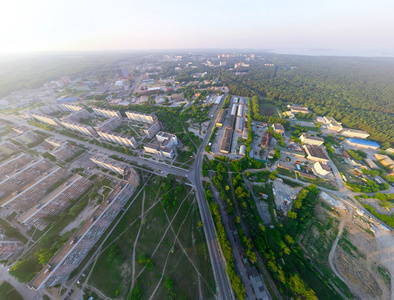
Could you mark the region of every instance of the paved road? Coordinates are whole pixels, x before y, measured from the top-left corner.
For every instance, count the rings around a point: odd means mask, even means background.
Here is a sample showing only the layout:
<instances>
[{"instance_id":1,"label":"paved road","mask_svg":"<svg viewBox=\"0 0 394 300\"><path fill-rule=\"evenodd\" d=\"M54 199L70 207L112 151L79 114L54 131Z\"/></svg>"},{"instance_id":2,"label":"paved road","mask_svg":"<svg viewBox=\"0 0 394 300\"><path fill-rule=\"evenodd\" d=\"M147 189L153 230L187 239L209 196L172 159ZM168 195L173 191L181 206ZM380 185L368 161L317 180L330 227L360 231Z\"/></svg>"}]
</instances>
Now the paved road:
<instances>
[{"instance_id":1,"label":"paved road","mask_svg":"<svg viewBox=\"0 0 394 300\"><path fill-rule=\"evenodd\" d=\"M208 204L205 198L204 190L201 179L202 171L202 165L204 152L214 126L219 110L214 115L208 128L204 140L198 149L195 157L195 161L191 170L185 170L176 167L163 164L140 157L132 156L115 152L118 156L132 161L140 165L145 165L155 170L159 169L166 173L188 178L195 187L197 201L199 208L207 243L207 247L209 252L217 289L217 295L219 299L233 299L232 290L229 278L226 272L226 267L223 255L220 251L218 243L217 236L213 220L209 210ZM71 140L90 148L106 153L113 154L111 150L73 138L64 136L55 132L49 133L58 138ZM18 124L34 129L38 128L29 124L24 120L17 119ZM9 118L11 122L17 120L13 118Z\"/></svg>"},{"instance_id":2,"label":"paved road","mask_svg":"<svg viewBox=\"0 0 394 300\"><path fill-rule=\"evenodd\" d=\"M39 291L35 291L29 288L25 283L21 283L16 279L8 273L7 269L8 267L6 266L4 267L0 267L0 282L5 281L6 281L12 285L24 299L35 300L42 299L41 292Z\"/></svg>"}]
</instances>

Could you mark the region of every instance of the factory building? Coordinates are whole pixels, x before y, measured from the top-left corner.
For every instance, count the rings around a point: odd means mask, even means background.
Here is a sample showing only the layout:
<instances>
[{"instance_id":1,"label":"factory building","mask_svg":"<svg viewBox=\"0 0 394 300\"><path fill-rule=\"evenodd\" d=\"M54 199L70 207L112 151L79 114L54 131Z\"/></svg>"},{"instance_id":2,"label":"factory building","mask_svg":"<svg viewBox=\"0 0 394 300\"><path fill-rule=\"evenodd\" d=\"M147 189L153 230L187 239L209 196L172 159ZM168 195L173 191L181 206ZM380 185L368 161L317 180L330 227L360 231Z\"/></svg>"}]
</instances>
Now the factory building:
<instances>
[{"instance_id":1,"label":"factory building","mask_svg":"<svg viewBox=\"0 0 394 300\"><path fill-rule=\"evenodd\" d=\"M227 113L227 109L222 109L220 112L218 117L216 121L216 126L218 127L222 127Z\"/></svg>"},{"instance_id":2,"label":"factory building","mask_svg":"<svg viewBox=\"0 0 394 300\"><path fill-rule=\"evenodd\" d=\"M347 141L348 144L357 148L369 149L378 150L380 147L380 145L375 142L371 141L363 140L352 138L348 138Z\"/></svg>"},{"instance_id":3,"label":"factory building","mask_svg":"<svg viewBox=\"0 0 394 300\"><path fill-rule=\"evenodd\" d=\"M297 105L292 105L290 109L291 112L294 113L310 113L310 110L309 112L308 107L304 107Z\"/></svg>"},{"instance_id":4,"label":"factory building","mask_svg":"<svg viewBox=\"0 0 394 300\"><path fill-rule=\"evenodd\" d=\"M319 137L311 136L305 133L303 133L300 137L301 142L305 144L320 146L321 145L324 143L324 139Z\"/></svg>"},{"instance_id":5,"label":"factory building","mask_svg":"<svg viewBox=\"0 0 394 300\"><path fill-rule=\"evenodd\" d=\"M233 116L235 116L237 111L237 107L238 105L237 104L233 104L232 107L230 115Z\"/></svg>"},{"instance_id":6,"label":"factory building","mask_svg":"<svg viewBox=\"0 0 394 300\"><path fill-rule=\"evenodd\" d=\"M126 114L127 118L128 118L137 122L140 122L148 124L152 124L158 121L157 117L152 113L153 114L148 114L130 111L127 111Z\"/></svg>"},{"instance_id":7,"label":"factory building","mask_svg":"<svg viewBox=\"0 0 394 300\"><path fill-rule=\"evenodd\" d=\"M322 148L314 145L303 145L304 149L307 155L307 157L308 159L322 162L328 162L329 160L328 156L327 156Z\"/></svg>"},{"instance_id":8,"label":"factory building","mask_svg":"<svg viewBox=\"0 0 394 300\"><path fill-rule=\"evenodd\" d=\"M368 138L370 134L368 132L360 130L350 129L345 128L340 134L346 137L355 138L359 138L364 139Z\"/></svg>"},{"instance_id":9,"label":"factory building","mask_svg":"<svg viewBox=\"0 0 394 300\"><path fill-rule=\"evenodd\" d=\"M244 105L239 105L238 110L237 116L239 117L243 117L244 113Z\"/></svg>"},{"instance_id":10,"label":"factory building","mask_svg":"<svg viewBox=\"0 0 394 300\"><path fill-rule=\"evenodd\" d=\"M94 113L97 115L108 118L118 117L118 118L122 119L120 112L113 110L106 109L102 108L93 108Z\"/></svg>"}]
</instances>

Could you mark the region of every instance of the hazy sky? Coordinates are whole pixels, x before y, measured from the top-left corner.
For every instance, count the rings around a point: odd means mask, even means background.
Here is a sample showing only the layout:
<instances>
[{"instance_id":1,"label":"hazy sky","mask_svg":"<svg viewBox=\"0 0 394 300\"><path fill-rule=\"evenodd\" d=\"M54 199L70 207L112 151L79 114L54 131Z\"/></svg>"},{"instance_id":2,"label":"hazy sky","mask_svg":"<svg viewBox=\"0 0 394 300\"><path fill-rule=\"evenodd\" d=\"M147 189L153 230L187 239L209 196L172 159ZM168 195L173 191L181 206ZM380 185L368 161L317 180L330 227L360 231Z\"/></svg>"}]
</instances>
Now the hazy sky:
<instances>
[{"instance_id":1,"label":"hazy sky","mask_svg":"<svg viewBox=\"0 0 394 300\"><path fill-rule=\"evenodd\" d=\"M238 1L206 0L192 1L165 0L110 0L14 0L4 3L0 13L0 52L101 50L200 48L244 48L267 49L291 52L309 51L356 54L370 53L394 56L394 0L313 0L298 1L268 0L242 0Z\"/></svg>"}]
</instances>

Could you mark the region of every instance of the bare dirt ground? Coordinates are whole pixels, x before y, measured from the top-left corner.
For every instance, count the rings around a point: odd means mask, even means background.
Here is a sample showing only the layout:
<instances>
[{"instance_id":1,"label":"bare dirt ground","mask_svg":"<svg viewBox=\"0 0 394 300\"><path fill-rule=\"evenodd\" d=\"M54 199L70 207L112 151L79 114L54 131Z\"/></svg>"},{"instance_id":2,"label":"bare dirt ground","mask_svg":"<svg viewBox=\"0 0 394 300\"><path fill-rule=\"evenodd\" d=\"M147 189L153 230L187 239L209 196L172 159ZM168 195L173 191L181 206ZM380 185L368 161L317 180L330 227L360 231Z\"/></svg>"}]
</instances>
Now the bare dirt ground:
<instances>
[{"instance_id":1,"label":"bare dirt ground","mask_svg":"<svg viewBox=\"0 0 394 300\"><path fill-rule=\"evenodd\" d=\"M392 233L384 230L380 229L375 232L376 241L380 252L380 260L382 265L390 272L391 276L391 278L394 273L394 237ZM394 288L394 281L392 277L391 282L391 299L393 298L394 292L393 294Z\"/></svg>"},{"instance_id":2,"label":"bare dirt ground","mask_svg":"<svg viewBox=\"0 0 394 300\"><path fill-rule=\"evenodd\" d=\"M383 238L384 242L383 249L386 249L386 252L380 250L377 241L371 233L366 232L366 226L358 218L356 213L351 223L349 218L344 225L344 232L341 237L335 252L333 261L336 269L357 298L362 299L391 299L391 288L381 275L377 270L378 266L388 264L394 270L393 258L389 259L393 254L393 248L390 248L389 245L394 245L394 237L391 241L387 241ZM387 260L382 259L385 255Z\"/></svg>"}]
</instances>

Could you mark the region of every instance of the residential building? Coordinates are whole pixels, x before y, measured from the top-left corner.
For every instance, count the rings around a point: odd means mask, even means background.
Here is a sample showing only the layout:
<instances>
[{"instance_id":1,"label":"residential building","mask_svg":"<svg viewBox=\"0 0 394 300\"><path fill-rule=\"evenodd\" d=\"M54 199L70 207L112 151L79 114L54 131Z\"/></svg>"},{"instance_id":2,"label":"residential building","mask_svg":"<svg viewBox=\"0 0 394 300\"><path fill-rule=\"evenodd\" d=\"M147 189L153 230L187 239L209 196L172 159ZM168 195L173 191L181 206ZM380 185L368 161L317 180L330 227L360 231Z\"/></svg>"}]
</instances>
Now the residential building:
<instances>
[{"instance_id":1,"label":"residential building","mask_svg":"<svg viewBox=\"0 0 394 300\"><path fill-rule=\"evenodd\" d=\"M56 147L60 147L68 144L68 142L64 140L60 139L57 138L52 136L52 137L47 138L44 140L53 146Z\"/></svg>"},{"instance_id":2,"label":"residential building","mask_svg":"<svg viewBox=\"0 0 394 300\"><path fill-rule=\"evenodd\" d=\"M97 134L91 126L85 125L80 123L72 122L66 122L62 121L61 124L65 127L71 130L77 131L82 134L94 137L98 136L97 135Z\"/></svg>"},{"instance_id":3,"label":"residential building","mask_svg":"<svg viewBox=\"0 0 394 300\"><path fill-rule=\"evenodd\" d=\"M319 137L309 135L305 133L303 133L300 137L301 142L305 144L320 146L321 145L324 143L324 139Z\"/></svg>"},{"instance_id":4,"label":"residential building","mask_svg":"<svg viewBox=\"0 0 394 300\"><path fill-rule=\"evenodd\" d=\"M157 121L147 128L143 130L146 135L150 138L154 137L160 130L161 128L160 123Z\"/></svg>"},{"instance_id":5,"label":"residential building","mask_svg":"<svg viewBox=\"0 0 394 300\"><path fill-rule=\"evenodd\" d=\"M101 167L112 171L116 173L124 176L124 180L126 180L125 177L127 174L127 182L133 186L135 189L139 184L140 180L138 174L132 166L126 163L121 162L101 155L96 155L90 158L90 159L95 163Z\"/></svg>"},{"instance_id":6,"label":"residential building","mask_svg":"<svg viewBox=\"0 0 394 300\"><path fill-rule=\"evenodd\" d=\"M82 109L78 111L76 111L62 118L61 117L61 121L66 122L80 122L80 120L88 119L92 117L86 109Z\"/></svg>"},{"instance_id":7,"label":"residential building","mask_svg":"<svg viewBox=\"0 0 394 300\"><path fill-rule=\"evenodd\" d=\"M6 260L8 259L13 255L17 253L23 248L23 244L20 241L9 239L3 234L0 234L0 260Z\"/></svg>"},{"instance_id":8,"label":"residential building","mask_svg":"<svg viewBox=\"0 0 394 300\"><path fill-rule=\"evenodd\" d=\"M113 117L111 118L106 120L98 125L99 126L94 127L96 131L108 131L113 130L120 126L121 124L122 123L120 118L118 117Z\"/></svg>"},{"instance_id":9,"label":"residential building","mask_svg":"<svg viewBox=\"0 0 394 300\"><path fill-rule=\"evenodd\" d=\"M171 96L172 100L176 101L177 102L183 101L184 99L183 95L181 94L172 94Z\"/></svg>"},{"instance_id":10,"label":"residential building","mask_svg":"<svg viewBox=\"0 0 394 300\"><path fill-rule=\"evenodd\" d=\"M308 144L303 146L306 153L308 159L323 162L328 162L329 160L328 156L326 154L322 148L314 145L308 145Z\"/></svg>"},{"instance_id":11,"label":"residential building","mask_svg":"<svg viewBox=\"0 0 394 300\"><path fill-rule=\"evenodd\" d=\"M277 133L278 133L282 134L283 133L285 129L284 129L283 125L279 124L274 124L273 126L273 130Z\"/></svg>"},{"instance_id":12,"label":"residential building","mask_svg":"<svg viewBox=\"0 0 394 300\"><path fill-rule=\"evenodd\" d=\"M166 157L172 159L173 159L175 155L175 151L171 148L166 147L159 144L149 143L144 145L144 150L149 153L151 153L155 155Z\"/></svg>"},{"instance_id":13,"label":"residential building","mask_svg":"<svg viewBox=\"0 0 394 300\"><path fill-rule=\"evenodd\" d=\"M54 117L50 117L45 115L36 113L33 113L30 115L39 121L40 121L44 123L48 124L52 126L60 126L60 124L61 124L59 119Z\"/></svg>"},{"instance_id":14,"label":"residential building","mask_svg":"<svg viewBox=\"0 0 394 300\"><path fill-rule=\"evenodd\" d=\"M369 133L365 131L352 129L344 128L342 132L340 132L340 135L347 136L345 137L358 138L365 139L369 137L370 134Z\"/></svg>"},{"instance_id":15,"label":"residential building","mask_svg":"<svg viewBox=\"0 0 394 300\"><path fill-rule=\"evenodd\" d=\"M61 104L59 105L63 110L68 111L74 111L74 112L82 110L83 108L82 106L71 104Z\"/></svg>"},{"instance_id":16,"label":"residential building","mask_svg":"<svg viewBox=\"0 0 394 300\"><path fill-rule=\"evenodd\" d=\"M343 128L342 127L342 123L338 122L333 118L324 116L325 117L316 117L315 122L318 123L322 124L322 129L324 129L336 132L341 132Z\"/></svg>"},{"instance_id":17,"label":"residential building","mask_svg":"<svg viewBox=\"0 0 394 300\"><path fill-rule=\"evenodd\" d=\"M118 133L113 132L108 130L104 130L100 131L97 131L98 135L104 139L105 140L116 143L122 146L136 148L138 145L134 137L132 137Z\"/></svg>"},{"instance_id":18,"label":"residential building","mask_svg":"<svg viewBox=\"0 0 394 300\"><path fill-rule=\"evenodd\" d=\"M160 131L156 136L157 140L164 146L170 148L178 145L178 140L176 136L176 135Z\"/></svg>"},{"instance_id":19,"label":"residential building","mask_svg":"<svg viewBox=\"0 0 394 300\"><path fill-rule=\"evenodd\" d=\"M389 156L380 154L375 154L375 158L384 166L390 168L394 168L394 162Z\"/></svg>"},{"instance_id":20,"label":"residential building","mask_svg":"<svg viewBox=\"0 0 394 300\"><path fill-rule=\"evenodd\" d=\"M378 150L380 147L380 145L375 142L366 140L362 140L354 138L348 138L346 141L348 144L357 148L369 149Z\"/></svg>"},{"instance_id":21,"label":"residential building","mask_svg":"<svg viewBox=\"0 0 394 300\"><path fill-rule=\"evenodd\" d=\"M120 112L113 110L106 109L102 108L93 108L94 113L100 116L102 116L108 118L118 117L118 118L122 119Z\"/></svg>"},{"instance_id":22,"label":"residential building","mask_svg":"<svg viewBox=\"0 0 394 300\"><path fill-rule=\"evenodd\" d=\"M325 176L331 173L331 169L330 168L326 163L323 163L319 161L314 164L313 165L313 171L318 175Z\"/></svg>"},{"instance_id":23,"label":"residential building","mask_svg":"<svg viewBox=\"0 0 394 300\"><path fill-rule=\"evenodd\" d=\"M126 114L127 118L128 118L135 121L150 124L152 124L158 121L157 117L152 113L153 114L148 114L130 111L127 111Z\"/></svg>"}]
</instances>

